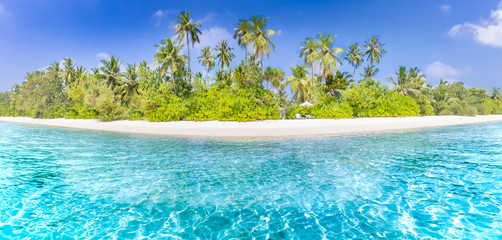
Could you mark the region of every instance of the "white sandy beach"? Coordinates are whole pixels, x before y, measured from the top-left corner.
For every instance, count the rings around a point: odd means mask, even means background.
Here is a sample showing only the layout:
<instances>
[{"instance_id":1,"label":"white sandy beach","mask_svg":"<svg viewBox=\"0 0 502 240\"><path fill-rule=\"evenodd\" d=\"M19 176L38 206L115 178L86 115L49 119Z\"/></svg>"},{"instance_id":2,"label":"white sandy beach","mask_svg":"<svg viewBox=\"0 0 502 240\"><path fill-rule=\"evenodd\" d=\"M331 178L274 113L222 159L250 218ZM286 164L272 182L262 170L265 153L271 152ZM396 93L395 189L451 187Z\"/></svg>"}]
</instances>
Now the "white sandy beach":
<instances>
[{"instance_id":1,"label":"white sandy beach","mask_svg":"<svg viewBox=\"0 0 502 240\"><path fill-rule=\"evenodd\" d=\"M229 137L236 138L291 137L314 136L330 136L406 130L413 129L440 127L456 125L482 123L502 121L502 115L488 115L475 117L455 116L438 116L416 117L382 118L331 119L285 120L271 120L251 122L223 122L215 121L197 122L189 121L167 122L129 121L121 121L103 122L98 120L70 119L36 119L24 117L0 117L0 121L16 123L90 130L123 133L168 136L201 137Z\"/></svg>"}]
</instances>

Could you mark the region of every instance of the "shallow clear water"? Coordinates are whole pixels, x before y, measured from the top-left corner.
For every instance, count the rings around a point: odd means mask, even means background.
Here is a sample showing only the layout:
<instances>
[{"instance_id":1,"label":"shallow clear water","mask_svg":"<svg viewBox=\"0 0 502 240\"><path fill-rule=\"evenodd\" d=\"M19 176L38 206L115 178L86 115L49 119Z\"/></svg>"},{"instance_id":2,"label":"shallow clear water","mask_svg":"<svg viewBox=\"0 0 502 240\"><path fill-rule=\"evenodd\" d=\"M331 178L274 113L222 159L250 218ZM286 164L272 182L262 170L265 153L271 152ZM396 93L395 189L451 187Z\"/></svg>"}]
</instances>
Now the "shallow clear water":
<instances>
[{"instance_id":1,"label":"shallow clear water","mask_svg":"<svg viewBox=\"0 0 502 240\"><path fill-rule=\"evenodd\" d=\"M371 238L394 239L445 238L494 239L502 236L502 123L461 126L395 133L322 138L256 141L236 141L137 136L0 123L0 238L20 239L31 236L38 239L65 238L113 238L123 239L147 237L157 239L242 239L255 237L259 239L367 239Z\"/></svg>"}]
</instances>

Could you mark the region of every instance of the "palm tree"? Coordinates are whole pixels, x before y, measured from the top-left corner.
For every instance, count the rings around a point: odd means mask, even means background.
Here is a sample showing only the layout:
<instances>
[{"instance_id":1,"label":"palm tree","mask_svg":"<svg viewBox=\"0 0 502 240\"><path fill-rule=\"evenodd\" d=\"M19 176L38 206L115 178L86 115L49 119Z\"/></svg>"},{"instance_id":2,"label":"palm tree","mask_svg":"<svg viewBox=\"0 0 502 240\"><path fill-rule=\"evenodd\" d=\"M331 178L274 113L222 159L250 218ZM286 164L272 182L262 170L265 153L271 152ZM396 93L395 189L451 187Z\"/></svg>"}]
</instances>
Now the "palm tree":
<instances>
[{"instance_id":1,"label":"palm tree","mask_svg":"<svg viewBox=\"0 0 502 240\"><path fill-rule=\"evenodd\" d=\"M304 59L304 63L310 65L311 67L311 75L312 73L311 79L314 79L314 65L315 59L313 59L312 53L314 53L318 47L318 44L315 39L311 38L307 38L304 42L301 43L300 54L300 58Z\"/></svg>"},{"instance_id":2,"label":"palm tree","mask_svg":"<svg viewBox=\"0 0 502 240\"><path fill-rule=\"evenodd\" d=\"M53 80L59 80L62 74L60 66L60 62L55 62L51 64L48 69L49 70L49 74L55 79Z\"/></svg>"},{"instance_id":3,"label":"palm tree","mask_svg":"<svg viewBox=\"0 0 502 240\"><path fill-rule=\"evenodd\" d=\"M217 58L213 55L211 55L212 53L212 49L209 47L205 47L201 49L201 54L198 58L199 62L200 63L205 67L206 71L206 77L210 71L214 68L215 64L215 58Z\"/></svg>"},{"instance_id":4,"label":"palm tree","mask_svg":"<svg viewBox=\"0 0 502 240\"><path fill-rule=\"evenodd\" d=\"M239 46L243 47L245 51L245 61L246 59L248 54L247 53L247 47L248 43L244 41L244 36L249 33L251 29L251 25L249 20L239 20L239 22L235 24L236 28L234 28L234 34L233 38L238 41Z\"/></svg>"},{"instance_id":5,"label":"palm tree","mask_svg":"<svg viewBox=\"0 0 502 240\"><path fill-rule=\"evenodd\" d=\"M280 69L276 69L268 67L265 71L264 73L264 77L267 82L267 89L268 87L268 83L270 83L271 84L273 88L278 89L284 79L285 72Z\"/></svg>"},{"instance_id":6,"label":"palm tree","mask_svg":"<svg viewBox=\"0 0 502 240\"><path fill-rule=\"evenodd\" d=\"M268 58L270 53L270 48L274 49L275 46L270 37L276 35L276 31L271 29L266 29L268 17L263 19L263 15L258 16L252 15L249 21L251 25L250 31L241 38L244 43L252 45L253 53L254 56L260 59L262 71L263 71L263 57L266 52Z\"/></svg>"},{"instance_id":7,"label":"palm tree","mask_svg":"<svg viewBox=\"0 0 502 240\"><path fill-rule=\"evenodd\" d=\"M342 64L341 59L336 55L338 55L344 52L343 48L335 47L333 46L336 35L332 36L328 33L329 34L321 34L317 37L319 42L315 51L311 54L316 63L318 63L320 67L320 75L324 78L330 73L337 71L337 63Z\"/></svg>"},{"instance_id":8,"label":"palm tree","mask_svg":"<svg viewBox=\"0 0 502 240\"><path fill-rule=\"evenodd\" d=\"M498 101L502 101L502 95L500 89L501 88L497 88L493 87L492 92L491 98L494 100Z\"/></svg>"},{"instance_id":9,"label":"palm tree","mask_svg":"<svg viewBox=\"0 0 502 240\"><path fill-rule=\"evenodd\" d=\"M366 52L363 54L366 55L368 60L370 60L371 66L376 61L377 64L379 64L380 60L385 53L386 55L386 51L382 48L384 44L379 42L379 38L381 38L377 35L370 37L364 44L363 46L366 47Z\"/></svg>"},{"instance_id":10,"label":"palm tree","mask_svg":"<svg viewBox=\"0 0 502 240\"><path fill-rule=\"evenodd\" d=\"M185 63L185 56L179 53L184 44L177 45L168 37L160 43L157 47L157 52L154 59L155 61L155 65L161 65L160 70L161 71L160 75L161 79L164 77L169 67L173 85L173 90L176 95L177 91L175 78L175 74L179 72L183 67Z\"/></svg>"},{"instance_id":11,"label":"palm tree","mask_svg":"<svg viewBox=\"0 0 502 240\"><path fill-rule=\"evenodd\" d=\"M190 74L190 57L189 44L191 39L192 44L192 48L194 46L195 42L200 43L198 34L202 34L198 27L202 27L200 23L193 23L190 19L190 11L182 12L178 15L178 19L173 22L178 24L174 26L175 30L175 35L177 35L177 40L180 44L185 38L187 43L188 59L188 71Z\"/></svg>"},{"instance_id":12,"label":"palm tree","mask_svg":"<svg viewBox=\"0 0 502 240\"><path fill-rule=\"evenodd\" d=\"M99 77L99 67L97 68L91 68L90 70L91 74L92 74Z\"/></svg>"},{"instance_id":13,"label":"palm tree","mask_svg":"<svg viewBox=\"0 0 502 240\"><path fill-rule=\"evenodd\" d=\"M355 72L357 68L361 66L363 63L363 59L364 53L362 52L360 52L361 47L357 44L359 43L350 44L347 50L347 54L345 58L354 68L353 72L353 76L355 76Z\"/></svg>"},{"instance_id":14,"label":"palm tree","mask_svg":"<svg viewBox=\"0 0 502 240\"><path fill-rule=\"evenodd\" d=\"M65 86L69 86L72 82L73 84L74 78L75 64L71 58L67 57L68 58L64 58L63 67L64 65L64 74L63 78L65 82Z\"/></svg>"},{"instance_id":15,"label":"palm tree","mask_svg":"<svg viewBox=\"0 0 502 240\"><path fill-rule=\"evenodd\" d=\"M364 68L364 72L359 74L364 78L362 79L369 80L373 80L373 78L379 71L380 70L373 65L369 65Z\"/></svg>"},{"instance_id":16,"label":"palm tree","mask_svg":"<svg viewBox=\"0 0 502 240\"><path fill-rule=\"evenodd\" d=\"M123 75L120 71L120 66L122 62L123 61L119 61L119 59L112 55L108 61L104 59L100 61L103 65L103 66L99 68L101 72L100 77L105 80L108 86L109 87L113 90L114 90L116 86L120 85L119 78Z\"/></svg>"},{"instance_id":17,"label":"palm tree","mask_svg":"<svg viewBox=\"0 0 502 240\"><path fill-rule=\"evenodd\" d=\"M291 101L295 101L297 105L304 101L309 100L309 94L311 85L311 81L305 76L307 76L307 72L305 68L305 66L299 65L296 66L291 68L293 74L287 77L288 81L287 80L288 84L291 84L291 88L292 96Z\"/></svg>"},{"instance_id":18,"label":"palm tree","mask_svg":"<svg viewBox=\"0 0 502 240\"><path fill-rule=\"evenodd\" d=\"M396 72L396 81L392 77L387 79L395 85L395 90L399 93L405 95L412 95L416 96L420 94L420 90L425 82L423 79L425 76L424 74L420 74L420 70L417 68L411 68L407 74L406 67L402 66Z\"/></svg>"},{"instance_id":19,"label":"palm tree","mask_svg":"<svg viewBox=\"0 0 502 240\"><path fill-rule=\"evenodd\" d=\"M75 79L79 81L80 82L85 81L86 75L87 70L82 66L78 66L75 71Z\"/></svg>"},{"instance_id":20,"label":"palm tree","mask_svg":"<svg viewBox=\"0 0 502 240\"><path fill-rule=\"evenodd\" d=\"M224 40L222 41L221 41L216 45L215 49L217 52L217 54L216 59L217 57L219 64L221 65L221 69L222 71L225 65L228 67L229 67L230 63L235 56L234 54L230 52L233 49L228 46L228 41Z\"/></svg>"},{"instance_id":21,"label":"palm tree","mask_svg":"<svg viewBox=\"0 0 502 240\"><path fill-rule=\"evenodd\" d=\"M137 71L136 64L128 64L126 69L126 73L124 75L125 82L122 88L121 97L122 95L122 100L127 103L129 103L132 98L136 95L138 94L138 84L136 81L138 76Z\"/></svg>"},{"instance_id":22,"label":"palm tree","mask_svg":"<svg viewBox=\"0 0 502 240\"><path fill-rule=\"evenodd\" d=\"M345 90L346 90L350 83L354 81L350 78L354 77L348 73L350 72L343 72L337 71L336 74L329 74L326 78L326 82L327 92L331 94L333 96L339 96Z\"/></svg>"}]
</instances>

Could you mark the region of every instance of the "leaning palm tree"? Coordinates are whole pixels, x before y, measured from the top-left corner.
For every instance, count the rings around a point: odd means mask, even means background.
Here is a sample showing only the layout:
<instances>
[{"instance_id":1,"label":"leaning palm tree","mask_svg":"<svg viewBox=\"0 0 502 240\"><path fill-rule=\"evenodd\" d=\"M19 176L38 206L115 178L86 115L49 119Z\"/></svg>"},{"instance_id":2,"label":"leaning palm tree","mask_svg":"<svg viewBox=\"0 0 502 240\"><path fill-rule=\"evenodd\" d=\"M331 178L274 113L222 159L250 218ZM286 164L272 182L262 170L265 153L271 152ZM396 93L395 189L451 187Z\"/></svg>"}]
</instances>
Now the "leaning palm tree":
<instances>
[{"instance_id":1,"label":"leaning palm tree","mask_svg":"<svg viewBox=\"0 0 502 240\"><path fill-rule=\"evenodd\" d=\"M308 38L303 42L301 42L300 53L300 58L304 59L304 63L310 65L311 69L311 79L314 79L314 64L315 60L312 55L312 53L314 53L318 47L318 44L315 38Z\"/></svg>"},{"instance_id":2,"label":"leaning palm tree","mask_svg":"<svg viewBox=\"0 0 502 240\"><path fill-rule=\"evenodd\" d=\"M65 86L69 86L74 81L74 77L75 65L76 65L71 58L67 57L68 58L64 58L64 62L63 63L64 69L63 78L65 82Z\"/></svg>"},{"instance_id":3,"label":"leaning palm tree","mask_svg":"<svg viewBox=\"0 0 502 240\"><path fill-rule=\"evenodd\" d=\"M329 74L337 71L337 63L341 65L342 63L338 55L344 52L343 48L333 46L336 35L332 36L328 33L329 34L320 34L318 37L319 44L317 45L317 49L311 54L316 63L320 65L320 75L324 78Z\"/></svg>"},{"instance_id":4,"label":"leaning palm tree","mask_svg":"<svg viewBox=\"0 0 502 240\"><path fill-rule=\"evenodd\" d=\"M155 61L155 65L160 65L160 77L163 78L168 70L170 69L172 84L173 82L173 90L176 95L177 91L175 78L175 74L182 70L185 62L185 56L180 53L183 44L177 45L169 38L164 39L157 47L157 52L154 59Z\"/></svg>"},{"instance_id":5,"label":"leaning palm tree","mask_svg":"<svg viewBox=\"0 0 502 240\"><path fill-rule=\"evenodd\" d=\"M120 84L119 78L123 75L120 71L120 66L122 62L123 61L119 61L119 59L112 55L109 60L102 59L101 62L104 65L98 69L101 71L100 77L106 82L106 83L110 89L114 90L117 85L118 87Z\"/></svg>"},{"instance_id":6,"label":"leaning palm tree","mask_svg":"<svg viewBox=\"0 0 502 240\"><path fill-rule=\"evenodd\" d=\"M191 40L192 44L192 48L194 46L195 42L199 43L199 34L201 34L200 28L202 24L198 23L193 23L190 19L190 11L182 12L178 15L178 19L173 22L178 24L174 26L175 30L175 35L177 35L177 40L180 44L185 38L187 43L188 67L188 71L190 74L190 56L189 45Z\"/></svg>"},{"instance_id":7,"label":"leaning palm tree","mask_svg":"<svg viewBox=\"0 0 502 240\"><path fill-rule=\"evenodd\" d=\"M366 47L366 51L364 54L365 56L366 54L368 61L369 59L372 66L375 61L378 65L380 61L380 60L385 53L386 55L386 51L382 48L384 44L379 42L379 38L381 38L377 35L375 35L371 37L364 43L364 45L362 46Z\"/></svg>"},{"instance_id":8,"label":"leaning palm tree","mask_svg":"<svg viewBox=\"0 0 502 240\"><path fill-rule=\"evenodd\" d=\"M224 40L222 41L221 41L216 45L215 49L217 52L217 54L216 59L217 57L219 64L221 65L221 69L222 71L225 65L228 67L229 67L230 63L235 56L232 52L231 54L232 47L231 49L228 45L228 41Z\"/></svg>"},{"instance_id":9,"label":"leaning palm tree","mask_svg":"<svg viewBox=\"0 0 502 240\"><path fill-rule=\"evenodd\" d=\"M206 76L208 76L209 72L214 68L215 64L215 58L217 58L213 55L212 54L212 49L209 48L211 47L205 47L201 49L201 54L198 58L199 62L200 63L205 67L206 71Z\"/></svg>"},{"instance_id":10,"label":"leaning palm tree","mask_svg":"<svg viewBox=\"0 0 502 240\"><path fill-rule=\"evenodd\" d=\"M360 52L361 46L358 45L358 43L350 44L347 50L347 54L345 58L354 68L353 72L353 76L355 76L355 72L357 68L358 68L362 65L364 53L362 52Z\"/></svg>"},{"instance_id":11,"label":"leaning palm tree","mask_svg":"<svg viewBox=\"0 0 502 240\"><path fill-rule=\"evenodd\" d=\"M125 103L129 103L134 96L138 94L138 84L136 81L138 77L136 64L128 64L124 75L124 79L125 81L123 85L121 95L122 99Z\"/></svg>"},{"instance_id":12,"label":"leaning palm tree","mask_svg":"<svg viewBox=\"0 0 502 240\"><path fill-rule=\"evenodd\" d=\"M234 34L233 38L236 40L237 40L239 46L243 47L245 51L245 60L246 60L248 53L247 54L247 49L248 43L244 41L244 36L248 33L249 33L251 29L251 25L249 20L245 20L240 19L239 22L234 25L237 28L234 28Z\"/></svg>"},{"instance_id":13,"label":"leaning palm tree","mask_svg":"<svg viewBox=\"0 0 502 240\"><path fill-rule=\"evenodd\" d=\"M270 18L263 18L263 15L258 16L253 15L249 20L251 25L250 31L242 37L242 41L250 45L251 48L252 45L253 54L255 57L260 59L262 71L263 71L263 57L265 53L269 57L270 52L270 48L274 49L275 46L270 37L276 35L276 31L271 29L266 29L267 25L267 20Z\"/></svg>"}]
</instances>

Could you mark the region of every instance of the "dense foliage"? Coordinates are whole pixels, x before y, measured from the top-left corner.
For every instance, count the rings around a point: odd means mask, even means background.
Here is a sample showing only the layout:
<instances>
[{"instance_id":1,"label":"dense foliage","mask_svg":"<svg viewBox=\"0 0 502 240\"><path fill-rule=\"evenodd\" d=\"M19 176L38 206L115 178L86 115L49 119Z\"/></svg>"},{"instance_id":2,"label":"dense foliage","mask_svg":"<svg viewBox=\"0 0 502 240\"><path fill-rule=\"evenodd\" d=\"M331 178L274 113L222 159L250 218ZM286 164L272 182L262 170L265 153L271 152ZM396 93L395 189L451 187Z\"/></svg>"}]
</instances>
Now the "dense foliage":
<instances>
[{"instance_id":1,"label":"dense foliage","mask_svg":"<svg viewBox=\"0 0 502 240\"><path fill-rule=\"evenodd\" d=\"M189 12L182 12L176 21L175 40L167 37L157 45L157 53L153 56L154 68L148 66L147 62L124 65L126 72L121 71L122 61L114 56L102 61L101 68L87 70L68 57L61 63L55 62L47 68L27 74L25 81L8 92L0 93L0 116L26 116L40 118L98 118L104 121L123 119L157 121L195 120L248 121L270 119L294 118L297 114L319 118L388 117L431 115L457 115L502 114L502 96L498 88L493 88L490 94L485 89L467 88L460 82L449 83L441 79L437 86L431 86L418 68L399 67L394 78L388 78L391 88L374 79L378 69L373 63L379 64L386 52L378 36L372 36L362 44L354 43L347 47L347 52L342 48L334 46L336 35L322 34L314 38L308 38L301 44L299 56L303 64L292 67L289 75L280 69L263 66L264 59L275 46L271 38L277 32L267 28L268 18L253 15L249 20L241 20L236 24L234 38L245 51L245 57L234 70L229 67L235 56L227 40L220 41L214 48L204 47L198 60L205 70L205 74L199 73L191 74L189 47L199 40L201 24L190 21ZM343 59L353 66L352 74L338 71ZM361 79L356 79L356 72L366 61L370 62L359 75ZM188 55L181 53L186 46Z\"/></svg>"}]
</instances>

